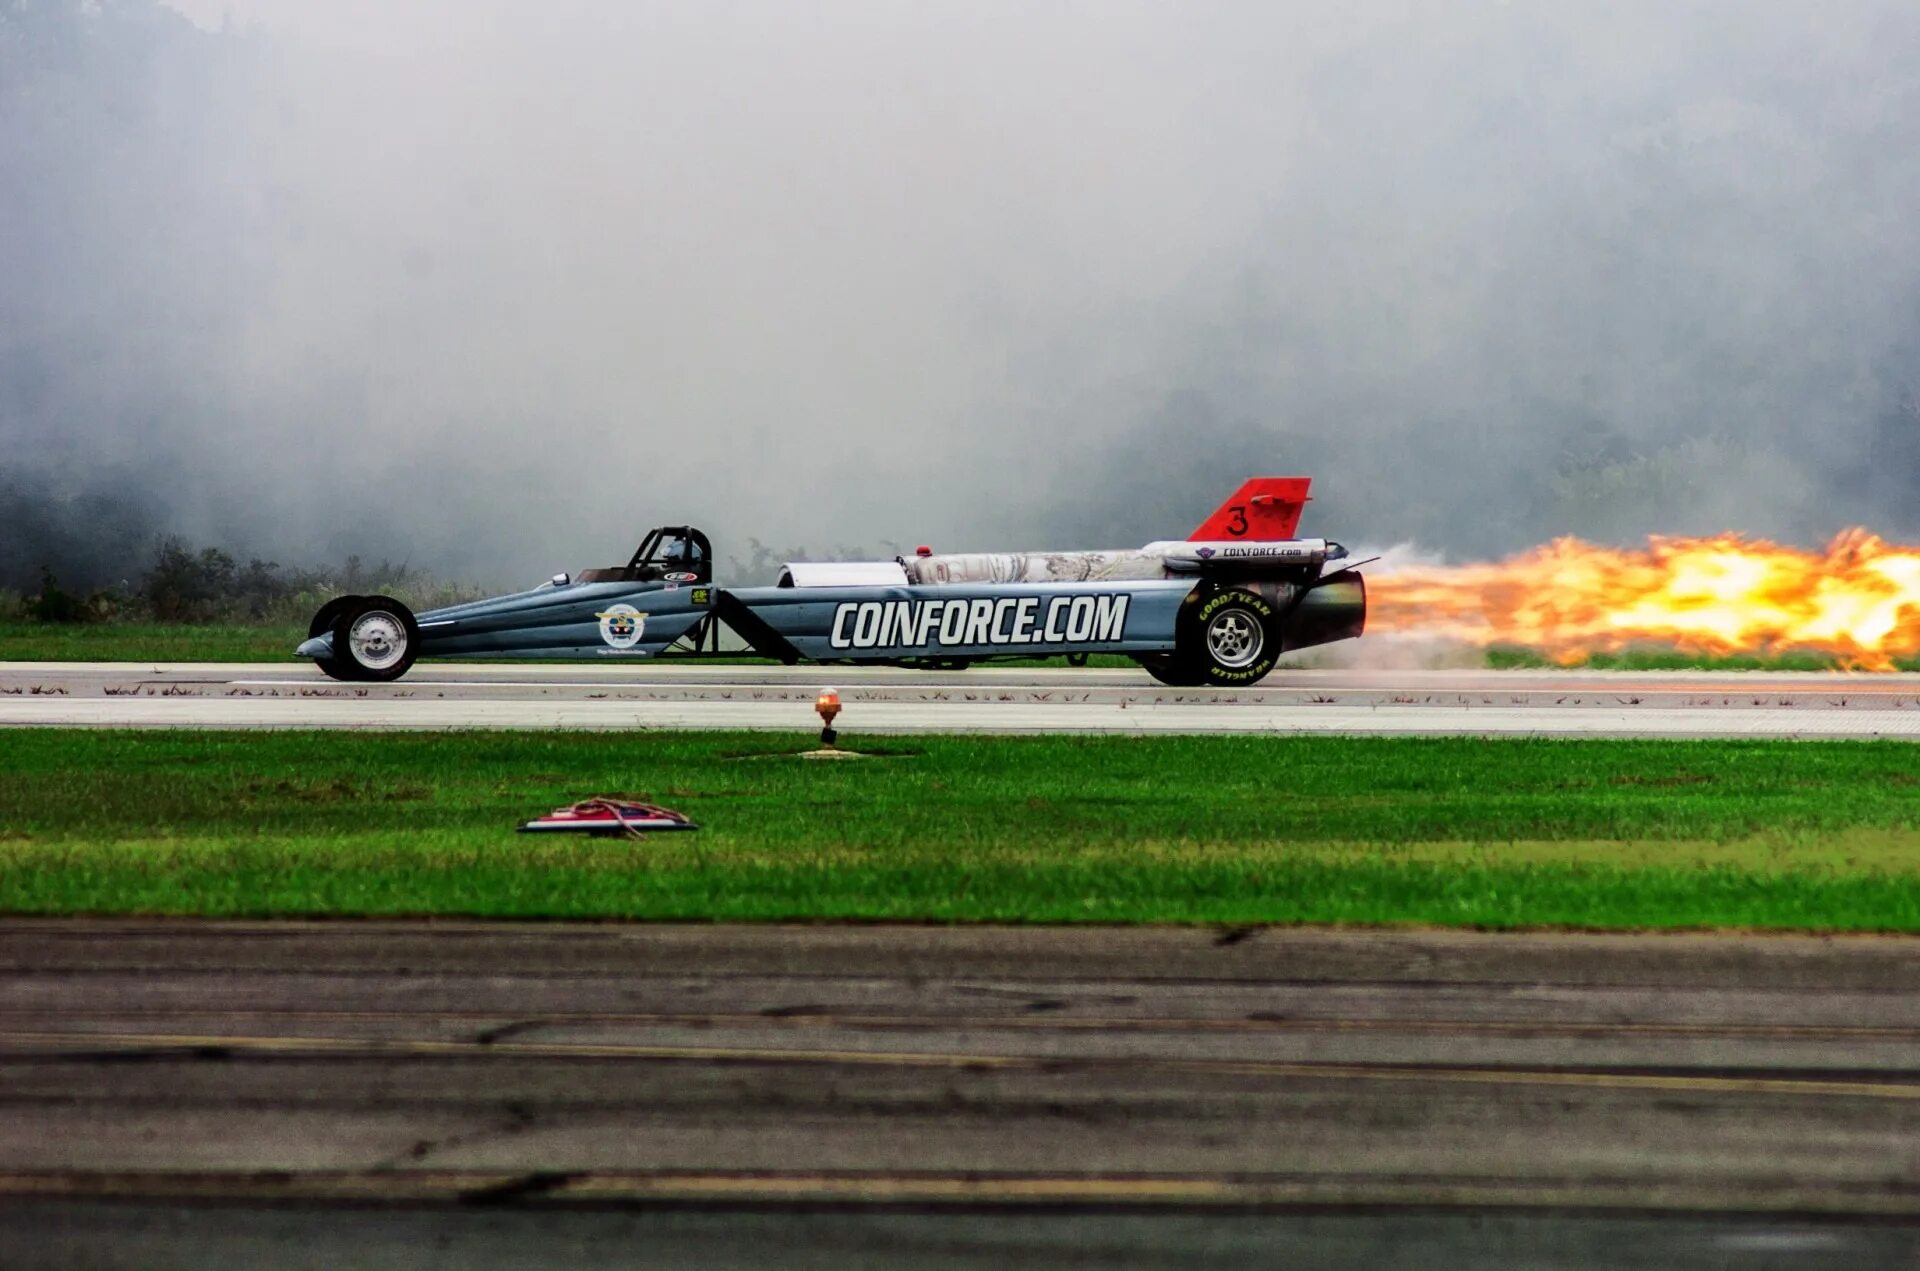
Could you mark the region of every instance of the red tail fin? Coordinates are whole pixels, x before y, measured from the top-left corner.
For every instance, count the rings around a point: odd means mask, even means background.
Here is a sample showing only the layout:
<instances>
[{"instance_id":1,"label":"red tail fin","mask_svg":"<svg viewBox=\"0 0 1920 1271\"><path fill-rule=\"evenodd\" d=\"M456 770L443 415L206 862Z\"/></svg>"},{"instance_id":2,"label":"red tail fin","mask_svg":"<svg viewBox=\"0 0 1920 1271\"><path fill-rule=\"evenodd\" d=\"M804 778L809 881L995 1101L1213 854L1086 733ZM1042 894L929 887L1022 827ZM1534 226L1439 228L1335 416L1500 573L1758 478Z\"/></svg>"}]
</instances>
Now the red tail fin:
<instances>
[{"instance_id":1,"label":"red tail fin","mask_svg":"<svg viewBox=\"0 0 1920 1271\"><path fill-rule=\"evenodd\" d=\"M1190 541L1222 540L1243 538L1264 541L1293 538L1305 504L1309 499L1310 477L1257 477L1248 480L1218 509L1189 536Z\"/></svg>"}]
</instances>

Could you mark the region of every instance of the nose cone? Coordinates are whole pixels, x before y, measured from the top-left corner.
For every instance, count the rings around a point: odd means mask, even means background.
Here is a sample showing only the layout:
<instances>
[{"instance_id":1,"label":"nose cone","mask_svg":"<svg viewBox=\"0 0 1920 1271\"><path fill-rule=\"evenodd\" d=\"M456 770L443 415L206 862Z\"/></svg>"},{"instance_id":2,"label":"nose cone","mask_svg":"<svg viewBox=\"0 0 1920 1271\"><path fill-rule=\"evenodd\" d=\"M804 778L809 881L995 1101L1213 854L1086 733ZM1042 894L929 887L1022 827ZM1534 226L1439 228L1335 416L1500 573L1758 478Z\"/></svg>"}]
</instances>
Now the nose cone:
<instances>
[{"instance_id":1,"label":"nose cone","mask_svg":"<svg viewBox=\"0 0 1920 1271\"><path fill-rule=\"evenodd\" d=\"M295 651L295 656L311 658L326 658L332 656L331 634L311 638L300 644Z\"/></svg>"}]
</instances>

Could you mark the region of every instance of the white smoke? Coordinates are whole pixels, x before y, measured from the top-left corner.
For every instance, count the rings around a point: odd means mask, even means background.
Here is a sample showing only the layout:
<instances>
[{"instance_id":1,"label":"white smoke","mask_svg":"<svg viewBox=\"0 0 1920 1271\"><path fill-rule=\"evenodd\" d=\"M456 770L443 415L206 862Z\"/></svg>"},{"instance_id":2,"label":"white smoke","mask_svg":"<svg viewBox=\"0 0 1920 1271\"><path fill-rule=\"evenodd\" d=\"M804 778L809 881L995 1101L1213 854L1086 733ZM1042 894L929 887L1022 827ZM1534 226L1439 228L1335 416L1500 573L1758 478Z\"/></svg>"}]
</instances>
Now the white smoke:
<instances>
[{"instance_id":1,"label":"white smoke","mask_svg":"<svg viewBox=\"0 0 1920 1271\"><path fill-rule=\"evenodd\" d=\"M1691 0L1594 6L1327 0L1293 4L510 3L506 0L174 0L204 30L156 40L137 74L99 58L60 83L111 119L152 119L131 143L88 149L111 123L45 144L15 137L0 212L16 244L0 381L0 451L54 475L33 488L151 503L153 523L296 561L362 552L510 580L619 559L653 522L704 522L725 556L753 538L786 547L933 541L953 550L1049 545L1117 547L1185 532L1247 474L1305 472L1318 479L1303 533L1424 542L1477 558L1568 532L1607 541L1735 528L1806 542L1860 520L1897 534L1920 526L1909 486L1920 448L1912 382L1920 329L1920 11L1904 1ZM106 17L143 8L31 0Z\"/></svg>"}]
</instances>

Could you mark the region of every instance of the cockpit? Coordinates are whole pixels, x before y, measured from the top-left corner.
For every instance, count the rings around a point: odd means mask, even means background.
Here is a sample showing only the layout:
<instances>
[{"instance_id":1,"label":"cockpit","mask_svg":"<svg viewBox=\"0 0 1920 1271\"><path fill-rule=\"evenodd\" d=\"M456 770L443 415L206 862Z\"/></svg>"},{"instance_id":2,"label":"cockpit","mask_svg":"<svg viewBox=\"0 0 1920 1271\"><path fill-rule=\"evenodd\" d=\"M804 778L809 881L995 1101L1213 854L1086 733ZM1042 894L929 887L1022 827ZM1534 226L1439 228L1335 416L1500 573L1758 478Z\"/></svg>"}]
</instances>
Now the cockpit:
<instances>
[{"instance_id":1,"label":"cockpit","mask_svg":"<svg viewBox=\"0 0 1920 1271\"><path fill-rule=\"evenodd\" d=\"M583 570L573 580L579 582L641 581L712 582L713 562L710 540L702 531L690 526L662 526L649 531L625 567Z\"/></svg>"}]
</instances>

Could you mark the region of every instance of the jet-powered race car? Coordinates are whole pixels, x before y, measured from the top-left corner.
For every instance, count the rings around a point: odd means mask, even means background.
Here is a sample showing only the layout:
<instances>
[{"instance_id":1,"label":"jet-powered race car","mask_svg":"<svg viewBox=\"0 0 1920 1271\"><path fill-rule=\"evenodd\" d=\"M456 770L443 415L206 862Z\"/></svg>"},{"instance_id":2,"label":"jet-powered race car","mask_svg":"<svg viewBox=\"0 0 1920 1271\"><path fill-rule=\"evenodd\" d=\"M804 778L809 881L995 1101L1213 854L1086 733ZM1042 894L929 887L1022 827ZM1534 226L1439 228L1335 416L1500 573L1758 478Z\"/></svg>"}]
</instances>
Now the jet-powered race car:
<instances>
[{"instance_id":1,"label":"jet-powered race car","mask_svg":"<svg viewBox=\"0 0 1920 1271\"><path fill-rule=\"evenodd\" d=\"M1308 496L1309 478L1250 479L1186 540L1156 542L1131 550L1027 553L918 554L881 562L790 562L773 587L733 588L713 584L711 546L706 534L686 525L651 530L627 565L558 576L533 590L415 615L389 596L342 596L319 609L298 652L341 681L394 681L420 657L546 658L696 656L716 653L722 624L758 653L784 662L871 663L954 669L992 658L1116 653L1131 656L1163 684L1245 686L1264 678L1281 652L1357 636L1365 626L1365 581L1352 567L1328 567L1348 554L1335 541L1292 538Z\"/></svg>"}]
</instances>

